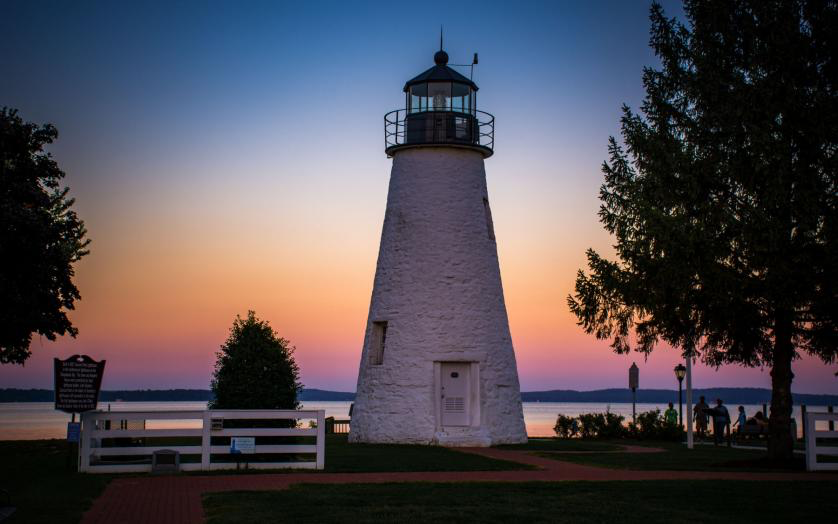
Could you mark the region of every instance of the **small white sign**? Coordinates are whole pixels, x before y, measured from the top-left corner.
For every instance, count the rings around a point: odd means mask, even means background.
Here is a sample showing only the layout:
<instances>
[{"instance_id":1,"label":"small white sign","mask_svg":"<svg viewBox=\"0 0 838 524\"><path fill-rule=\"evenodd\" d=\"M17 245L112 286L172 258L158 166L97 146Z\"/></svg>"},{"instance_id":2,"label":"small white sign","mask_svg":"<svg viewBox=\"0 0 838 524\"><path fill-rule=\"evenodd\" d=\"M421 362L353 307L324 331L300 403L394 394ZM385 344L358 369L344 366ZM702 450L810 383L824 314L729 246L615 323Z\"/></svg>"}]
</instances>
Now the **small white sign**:
<instances>
[{"instance_id":1,"label":"small white sign","mask_svg":"<svg viewBox=\"0 0 838 524\"><path fill-rule=\"evenodd\" d=\"M251 454L255 453L255 437L231 437L230 452L232 454Z\"/></svg>"}]
</instances>

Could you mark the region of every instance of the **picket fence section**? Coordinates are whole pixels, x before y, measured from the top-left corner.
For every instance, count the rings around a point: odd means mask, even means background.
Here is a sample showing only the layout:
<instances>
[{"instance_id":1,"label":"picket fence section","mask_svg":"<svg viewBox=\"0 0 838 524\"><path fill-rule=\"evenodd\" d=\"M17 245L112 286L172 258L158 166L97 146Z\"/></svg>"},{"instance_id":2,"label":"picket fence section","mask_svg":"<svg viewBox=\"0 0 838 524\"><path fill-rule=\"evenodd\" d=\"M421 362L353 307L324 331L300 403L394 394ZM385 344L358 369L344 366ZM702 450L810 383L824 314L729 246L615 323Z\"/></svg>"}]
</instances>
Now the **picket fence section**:
<instances>
[{"instance_id":1,"label":"picket fence section","mask_svg":"<svg viewBox=\"0 0 838 524\"><path fill-rule=\"evenodd\" d=\"M833 413L815 412L808 411L805 413L806 457L806 462L807 470L811 471L826 470L834 470L838 471L838 445L819 444L817 439L829 439L833 442L838 442L838 431L834 430L835 423L838 422L838 414ZM820 430L816 429L816 421L827 421L827 430ZM827 456L833 457L831 462L820 462L818 459Z\"/></svg>"},{"instance_id":2,"label":"picket fence section","mask_svg":"<svg viewBox=\"0 0 838 524\"><path fill-rule=\"evenodd\" d=\"M247 467L251 469L276 469L280 468L323 469L325 461L325 410L205 410L198 411L90 411L82 414L79 453L79 470L83 472L100 473L150 472L152 455L156 452L178 452L181 458L179 471L206 471ZM225 437L224 442L233 437L255 437L255 446L244 454L231 455L229 443L212 445L213 437ZM263 437L298 437L314 437L314 444L291 443L287 444L258 443ZM296 424L299 419L316 421L315 427L270 427L271 421L289 420ZM224 421L243 420L256 421L253 427L242 428L224 427ZM164 421L172 421L171 425L183 425L196 427L178 427L146 428L148 420L157 425L168 425ZM164 443L148 446L145 439L160 438ZM200 456L200 461L183 460L185 456ZM178 443L186 438L195 442L194 446ZM284 456L292 460L272 460Z\"/></svg>"}]
</instances>

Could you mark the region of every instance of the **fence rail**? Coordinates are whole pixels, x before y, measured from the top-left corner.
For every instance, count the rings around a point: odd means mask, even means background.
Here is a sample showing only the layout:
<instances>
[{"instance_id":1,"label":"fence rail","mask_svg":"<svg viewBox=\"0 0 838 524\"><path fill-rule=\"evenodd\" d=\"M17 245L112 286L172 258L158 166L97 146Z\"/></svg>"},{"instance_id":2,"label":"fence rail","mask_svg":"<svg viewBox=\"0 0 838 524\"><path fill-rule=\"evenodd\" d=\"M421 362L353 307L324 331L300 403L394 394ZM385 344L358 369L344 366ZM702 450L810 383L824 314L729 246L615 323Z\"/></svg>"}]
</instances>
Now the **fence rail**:
<instances>
[{"instance_id":1,"label":"fence rail","mask_svg":"<svg viewBox=\"0 0 838 524\"><path fill-rule=\"evenodd\" d=\"M818 444L818 439L830 439L834 441L838 441L838 432L831 428L838 419L838 414L833 413L815 412L807 411L804 415L804 421L806 440L806 462L807 470L811 471L822 470L834 470L838 471L838 445L830 445ZM819 421L826 421L828 430L818 430L815 423ZM829 462L819 462L818 457L830 456L837 461Z\"/></svg>"},{"instance_id":2,"label":"fence rail","mask_svg":"<svg viewBox=\"0 0 838 524\"><path fill-rule=\"evenodd\" d=\"M203 411L93 411L82 414L79 453L79 471L92 473L151 472L153 453L161 451L175 451L181 456L179 469L185 471L206 471L238 468L242 462L254 469L296 468L301 469L323 469L325 457L325 410L207 410ZM228 442L231 437L254 437L254 446L248 453L232 454ZM163 428L147 428L148 421L176 421L189 427ZM288 421L282 425L295 425L300 418L316 421L316 427L266 427L281 421ZM277 437L314 439L312 443L290 443L264 442ZM224 425L225 421L252 420L255 427L238 428ZM132 421L132 429L112 429L115 425L106 421ZM147 439L166 439L164 443L148 444ZM185 456L192 459L184 461Z\"/></svg>"}]
</instances>

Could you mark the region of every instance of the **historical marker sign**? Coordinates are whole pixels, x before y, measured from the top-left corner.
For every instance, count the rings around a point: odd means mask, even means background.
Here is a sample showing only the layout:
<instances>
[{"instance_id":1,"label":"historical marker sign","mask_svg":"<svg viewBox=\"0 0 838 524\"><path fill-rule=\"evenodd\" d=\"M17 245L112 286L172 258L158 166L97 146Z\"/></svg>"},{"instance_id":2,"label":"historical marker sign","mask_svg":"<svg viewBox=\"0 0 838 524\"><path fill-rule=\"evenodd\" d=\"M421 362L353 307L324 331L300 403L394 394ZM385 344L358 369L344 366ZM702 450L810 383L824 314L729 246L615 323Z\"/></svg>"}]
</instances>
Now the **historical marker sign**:
<instances>
[{"instance_id":1,"label":"historical marker sign","mask_svg":"<svg viewBox=\"0 0 838 524\"><path fill-rule=\"evenodd\" d=\"M105 365L105 361L96 362L87 355L75 355L65 360L54 359L55 409L71 413L79 413L96 409L103 374Z\"/></svg>"}]
</instances>

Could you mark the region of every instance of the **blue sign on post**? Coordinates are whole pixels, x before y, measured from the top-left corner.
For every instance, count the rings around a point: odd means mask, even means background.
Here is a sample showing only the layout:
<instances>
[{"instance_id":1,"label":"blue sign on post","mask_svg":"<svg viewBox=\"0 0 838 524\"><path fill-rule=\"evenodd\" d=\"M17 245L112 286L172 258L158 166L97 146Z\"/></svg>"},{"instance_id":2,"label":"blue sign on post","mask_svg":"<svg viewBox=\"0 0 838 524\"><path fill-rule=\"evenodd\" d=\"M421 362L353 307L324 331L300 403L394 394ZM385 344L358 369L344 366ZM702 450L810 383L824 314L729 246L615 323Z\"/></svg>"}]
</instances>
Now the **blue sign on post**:
<instances>
[{"instance_id":1,"label":"blue sign on post","mask_svg":"<svg viewBox=\"0 0 838 524\"><path fill-rule=\"evenodd\" d=\"M67 442L79 442L80 436L81 422L68 422L67 429Z\"/></svg>"},{"instance_id":2,"label":"blue sign on post","mask_svg":"<svg viewBox=\"0 0 838 524\"><path fill-rule=\"evenodd\" d=\"M251 454L255 453L255 437L231 437L230 454Z\"/></svg>"}]
</instances>

